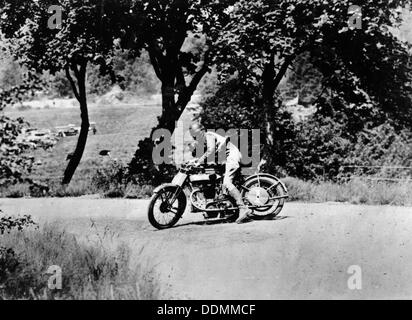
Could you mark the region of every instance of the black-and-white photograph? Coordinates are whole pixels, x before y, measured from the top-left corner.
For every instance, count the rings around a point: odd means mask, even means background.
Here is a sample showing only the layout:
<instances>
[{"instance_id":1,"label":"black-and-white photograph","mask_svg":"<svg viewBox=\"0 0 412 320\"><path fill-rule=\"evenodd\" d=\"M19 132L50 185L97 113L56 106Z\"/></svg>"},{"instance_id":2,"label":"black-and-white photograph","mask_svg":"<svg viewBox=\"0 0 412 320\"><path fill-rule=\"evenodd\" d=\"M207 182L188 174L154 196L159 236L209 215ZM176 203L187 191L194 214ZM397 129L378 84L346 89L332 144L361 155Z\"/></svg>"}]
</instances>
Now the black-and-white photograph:
<instances>
[{"instance_id":1,"label":"black-and-white photograph","mask_svg":"<svg viewBox=\"0 0 412 320\"><path fill-rule=\"evenodd\" d=\"M412 0L0 0L0 300L152 300L162 302L150 310L152 316L183 318L233 315L254 316L259 308L258 300L388 300L412 299ZM189 304L193 300L205 301L200 307Z\"/></svg>"}]
</instances>

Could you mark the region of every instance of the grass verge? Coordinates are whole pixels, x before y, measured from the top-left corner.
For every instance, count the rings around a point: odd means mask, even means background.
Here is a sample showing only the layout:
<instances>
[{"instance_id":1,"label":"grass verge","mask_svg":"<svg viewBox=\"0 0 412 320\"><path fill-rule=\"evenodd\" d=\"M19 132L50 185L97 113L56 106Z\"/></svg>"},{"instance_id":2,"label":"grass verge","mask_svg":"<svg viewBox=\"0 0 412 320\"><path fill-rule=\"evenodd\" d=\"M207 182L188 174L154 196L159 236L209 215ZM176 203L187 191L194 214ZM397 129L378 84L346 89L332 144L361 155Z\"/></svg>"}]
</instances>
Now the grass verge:
<instances>
[{"instance_id":1,"label":"grass verge","mask_svg":"<svg viewBox=\"0 0 412 320\"><path fill-rule=\"evenodd\" d=\"M407 181L403 182L369 181L362 179L352 179L346 182L341 183L325 182L310 182L288 177L289 178L282 179L285 183L288 189L290 196L290 200L294 201L313 202L347 202L355 204L382 205L408 206L412 206L412 183Z\"/></svg>"},{"instance_id":2,"label":"grass verge","mask_svg":"<svg viewBox=\"0 0 412 320\"><path fill-rule=\"evenodd\" d=\"M327 202L346 202L356 204L381 205L408 206L412 206L412 182L406 182L369 181L361 179L352 179L346 182L339 183L323 181L314 182L310 181L304 181L296 178L288 177L282 179L288 189L290 196L289 201L316 202L316 203ZM130 183L126 185L117 182L109 176L107 179L100 179L104 183L96 184L83 182L78 184L74 183L64 189L58 184L50 186L50 191L46 194L36 191L33 193L27 185L18 185L0 190L0 197L17 198L32 196L33 197L49 196L54 197L74 197L93 194L98 194L103 198L118 198L141 199L149 198L152 195L153 187L147 185L141 186Z\"/></svg>"},{"instance_id":3,"label":"grass verge","mask_svg":"<svg viewBox=\"0 0 412 320\"><path fill-rule=\"evenodd\" d=\"M79 242L75 236L64 231L53 225L46 225L41 228L28 227L21 231L14 230L0 235L0 299L86 299L90 300L113 299L158 299L160 294L160 286L154 271L133 262L130 248L123 244L111 249L101 243L90 242L86 243ZM50 289L49 282L53 281L52 274L47 273L56 266L61 269L61 289ZM51 283L57 284L57 281Z\"/></svg>"}]
</instances>

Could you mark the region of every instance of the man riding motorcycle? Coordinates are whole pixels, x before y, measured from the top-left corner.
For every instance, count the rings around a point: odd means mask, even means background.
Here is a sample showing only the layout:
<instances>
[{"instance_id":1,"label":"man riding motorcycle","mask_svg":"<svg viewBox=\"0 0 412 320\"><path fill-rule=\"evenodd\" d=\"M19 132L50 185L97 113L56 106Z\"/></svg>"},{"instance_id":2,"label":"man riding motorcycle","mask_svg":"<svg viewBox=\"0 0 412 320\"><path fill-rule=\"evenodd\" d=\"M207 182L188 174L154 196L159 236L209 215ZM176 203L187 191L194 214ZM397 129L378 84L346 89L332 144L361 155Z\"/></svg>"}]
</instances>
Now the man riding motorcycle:
<instances>
[{"instance_id":1,"label":"man riding motorcycle","mask_svg":"<svg viewBox=\"0 0 412 320\"><path fill-rule=\"evenodd\" d=\"M191 161L194 165L199 165L205 161L210 155L214 155L215 153L220 151L225 147L226 156L224 177L223 181L223 185L236 202L240 209L239 216L235 223L244 223L250 221L251 211L244 203L240 192L233 183L233 180L240 168L241 154L239 150L235 145L228 141L229 139L214 132L206 132L204 127L198 123L193 123L190 128L190 133L197 143L201 143L206 141L206 152L200 157Z\"/></svg>"}]
</instances>

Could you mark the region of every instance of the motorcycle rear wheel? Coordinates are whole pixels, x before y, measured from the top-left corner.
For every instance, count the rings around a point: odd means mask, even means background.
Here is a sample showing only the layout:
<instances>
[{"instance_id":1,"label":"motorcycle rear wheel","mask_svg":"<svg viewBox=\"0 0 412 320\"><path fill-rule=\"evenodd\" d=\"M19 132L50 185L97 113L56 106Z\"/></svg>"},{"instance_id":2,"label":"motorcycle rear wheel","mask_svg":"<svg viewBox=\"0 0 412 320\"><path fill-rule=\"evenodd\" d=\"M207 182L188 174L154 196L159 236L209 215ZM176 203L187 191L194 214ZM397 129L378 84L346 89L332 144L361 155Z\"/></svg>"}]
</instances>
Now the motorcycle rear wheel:
<instances>
[{"instance_id":1,"label":"motorcycle rear wheel","mask_svg":"<svg viewBox=\"0 0 412 320\"><path fill-rule=\"evenodd\" d=\"M254 190L254 188L262 188L266 192L269 197L280 197L288 195L279 181L265 176L259 176L259 179L257 176L245 183L241 193L243 199L247 199L248 197L249 190ZM252 209L252 214L254 219L267 219L276 217L281 211L285 202L285 197L280 199L272 200L268 200L266 204L260 208L259 207ZM249 203L253 205L249 200Z\"/></svg>"}]
</instances>

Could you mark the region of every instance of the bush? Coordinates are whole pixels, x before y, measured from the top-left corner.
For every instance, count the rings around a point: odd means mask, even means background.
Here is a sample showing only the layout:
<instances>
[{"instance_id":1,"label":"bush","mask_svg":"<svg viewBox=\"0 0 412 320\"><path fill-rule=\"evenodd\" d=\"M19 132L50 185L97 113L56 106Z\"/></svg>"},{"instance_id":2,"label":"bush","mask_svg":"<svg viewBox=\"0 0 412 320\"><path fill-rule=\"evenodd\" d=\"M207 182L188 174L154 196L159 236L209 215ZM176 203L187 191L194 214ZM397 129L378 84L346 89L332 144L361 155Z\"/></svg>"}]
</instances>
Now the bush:
<instances>
[{"instance_id":1,"label":"bush","mask_svg":"<svg viewBox=\"0 0 412 320\"><path fill-rule=\"evenodd\" d=\"M412 135L411 131L403 130L397 132L391 124L386 123L371 129L362 131L358 136L356 142L349 155L350 163L355 165L372 166L391 166L412 167ZM404 178L410 177L411 170L401 172ZM395 172L391 172L392 175L397 173Z\"/></svg>"},{"instance_id":2,"label":"bush","mask_svg":"<svg viewBox=\"0 0 412 320\"><path fill-rule=\"evenodd\" d=\"M16 229L20 231L24 229L23 228L31 226L36 225L30 216L28 215L21 217L8 216L4 215L2 210L0 210L0 234L9 233L13 230Z\"/></svg>"},{"instance_id":3,"label":"bush","mask_svg":"<svg viewBox=\"0 0 412 320\"><path fill-rule=\"evenodd\" d=\"M18 137L28 125L22 118L14 120L0 114L0 146L1 144L0 153L0 186L8 184L13 184L24 181L24 174L30 171L33 165L34 160L33 157L27 156L24 152L35 147L32 143L24 141L20 141Z\"/></svg>"},{"instance_id":4,"label":"bush","mask_svg":"<svg viewBox=\"0 0 412 320\"><path fill-rule=\"evenodd\" d=\"M318 118L312 118L296 125L296 136L294 148L290 152L291 156L289 157L285 167L288 174L297 177L305 179L316 179L321 177L337 181L340 166L346 163L348 154L352 144L345 131L345 125L335 121L329 117L320 117Z\"/></svg>"},{"instance_id":5,"label":"bush","mask_svg":"<svg viewBox=\"0 0 412 320\"><path fill-rule=\"evenodd\" d=\"M121 197L130 198L147 198L151 196L153 188L151 185L145 184L139 185L137 179L131 179L127 167L122 162L114 161L105 167L97 170L92 179L92 185L95 190L105 197L110 198L117 198Z\"/></svg>"},{"instance_id":6,"label":"bush","mask_svg":"<svg viewBox=\"0 0 412 320\"><path fill-rule=\"evenodd\" d=\"M29 124L21 118L16 119L12 119L0 114L0 187L4 187L24 182L32 184L34 188L37 184L27 177L28 173L30 173L34 164L34 157L29 155L27 151L32 151L38 148L42 148L46 150L52 147L56 143L56 139L51 139L44 140L34 143L24 138L24 130L28 128Z\"/></svg>"},{"instance_id":7,"label":"bush","mask_svg":"<svg viewBox=\"0 0 412 320\"><path fill-rule=\"evenodd\" d=\"M126 177L127 167L120 161L115 161L110 162L110 163L104 167L97 170L95 174L92 178L92 185L98 190L103 193L112 192L116 192L116 190L122 190L127 182Z\"/></svg>"}]
</instances>

